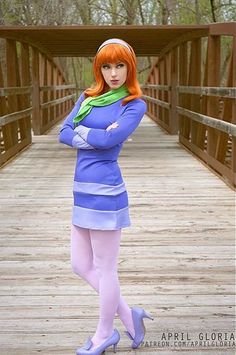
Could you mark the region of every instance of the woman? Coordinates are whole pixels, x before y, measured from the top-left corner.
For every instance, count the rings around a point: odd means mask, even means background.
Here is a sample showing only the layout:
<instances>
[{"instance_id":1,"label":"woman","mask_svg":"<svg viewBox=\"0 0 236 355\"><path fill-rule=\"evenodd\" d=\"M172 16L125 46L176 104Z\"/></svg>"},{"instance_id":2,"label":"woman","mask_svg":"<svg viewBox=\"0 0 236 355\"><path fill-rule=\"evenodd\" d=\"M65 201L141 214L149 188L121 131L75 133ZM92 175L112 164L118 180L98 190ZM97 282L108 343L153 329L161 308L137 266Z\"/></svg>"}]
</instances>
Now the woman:
<instances>
[{"instance_id":1,"label":"woman","mask_svg":"<svg viewBox=\"0 0 236 355\"><path fill-rule=\"evenodd\" d=\"M136 78L136 56L131 46L123 40L114 38L104 41L98 49L93 62L93 69L96 82L95 86L87 89L79 98L71 112L66 119L61 129L59 137L60 142L78 149L73 191L74 195L74 202L71 232L71 262L73 271L89 283L99 294L99 301L100 311L99 320L95 334L81 348L77 349L77 355L90 354L102 354L105 349L112 345L114 350L120 339L119 332L112 327L116 312L126 328L125 332L132 341L131 348L137 348L143 340L145 333L143 317L152 318L145 310L139 307L129 307L121 295L117 270L117 261L121 236L121 229L130 226L128 196L117 161L123 143L138 126L146 110L146 103L140 98L142 93Z\"/></svg>"}]
</instances>

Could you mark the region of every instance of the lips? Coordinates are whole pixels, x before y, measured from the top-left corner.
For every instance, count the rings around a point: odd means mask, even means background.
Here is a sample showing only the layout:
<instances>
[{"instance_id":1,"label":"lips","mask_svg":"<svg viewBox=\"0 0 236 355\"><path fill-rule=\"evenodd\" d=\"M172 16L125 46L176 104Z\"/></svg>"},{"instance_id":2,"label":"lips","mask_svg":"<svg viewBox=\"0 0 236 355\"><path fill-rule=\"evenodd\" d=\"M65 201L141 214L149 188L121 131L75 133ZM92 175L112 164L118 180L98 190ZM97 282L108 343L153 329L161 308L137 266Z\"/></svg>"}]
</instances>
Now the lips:
<instances>
[{"instance_id":1,"label":"lips","mask_svg":"<svg viewBox=\"0 0 236 355\"><path fill-rule=\"evenodd\" d=\"M120 81L118 80L111 80L112 85L113 84L116 84Z\"/></svg>"}]
</instances>

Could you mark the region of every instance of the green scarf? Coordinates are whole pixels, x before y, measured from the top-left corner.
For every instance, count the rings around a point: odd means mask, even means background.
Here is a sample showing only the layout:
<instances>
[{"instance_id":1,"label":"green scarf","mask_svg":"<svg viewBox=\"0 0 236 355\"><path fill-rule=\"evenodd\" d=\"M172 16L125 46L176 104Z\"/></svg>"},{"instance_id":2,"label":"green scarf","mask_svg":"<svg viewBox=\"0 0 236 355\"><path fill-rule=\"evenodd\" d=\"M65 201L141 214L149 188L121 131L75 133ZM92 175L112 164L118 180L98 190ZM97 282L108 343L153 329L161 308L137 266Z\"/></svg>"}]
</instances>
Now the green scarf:
<instances>
[{"instance_id":1,"label":"green scarf","mask_svg":"<svg viewBox=\"0 0 236 355\"><path fill-rule=\"evenodd\" d=\"M120 88L111 90L99 96L95 97L87 97L82 103L79 110L73 120L74 123L77 123L83 119L91 111L93 106L97 106L97 107L109 105L109 104L113 103L126 96L129 95L129 91L128 91L126 86L122 85Z\"/></svg>"}]
</instances>

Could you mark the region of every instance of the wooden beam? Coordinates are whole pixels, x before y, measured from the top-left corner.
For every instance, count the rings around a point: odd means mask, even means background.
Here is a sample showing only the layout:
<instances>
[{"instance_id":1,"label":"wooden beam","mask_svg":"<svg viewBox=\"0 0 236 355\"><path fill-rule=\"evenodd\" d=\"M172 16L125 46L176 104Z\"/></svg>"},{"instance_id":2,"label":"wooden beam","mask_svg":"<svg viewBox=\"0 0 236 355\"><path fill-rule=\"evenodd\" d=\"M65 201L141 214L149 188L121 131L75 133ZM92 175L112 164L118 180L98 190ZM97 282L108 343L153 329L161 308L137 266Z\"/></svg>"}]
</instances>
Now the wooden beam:
<instances>
[{"instance_id":1,"label":"wooden beam","mask_svg":"<svg viewBox=\"0 0 236 355\"><path fill-rule=\"evenodd\" d=\"M40 100L40 93L39 89L40 85L39 70L39 52L37 48L33 47L32 48L32 82L33 86L32 105L33 105L32 122L33 130L35 135L40 135L41 133L41 121Z\"/></svg>"},{"instance_id":2,"label":"wooden beam","mask_svg":"<svg viewBox=\"0 0 236 355\"><path fill-rule=\"evenodd\" d=\"M157 104L163 108L168 109L170 109L170 103L157 99L154 99L153 97L145 95L141 96L149 101L154 103Z\"/></svg>"},{"instance_id":3,"label":"wooden beam","mask_svg":"<svg viewBox=\"0 0 236 355\"><path fill-rule=\"evenodd\" d=\"M217 119L213 117L208 116L195 112L179 106L177 106L177 110L180 114L184 115L197 122L200 122L210 127L214 128L220 131L225 132L232 135L232 136L236 137L236 124L234 124L227 122L220 120L222 119Z\"/></svg>"},{"instance_id":4,"label":"wooden beam","mask_svg":"<svg viewBox=\"0 0 236 355\"><path fill-rule=\"evenodd\" d=\"M164 108L162 104L159 103L163 103L165 101L164 98L164 91L162 90L160 90L159 95L160 99L158 103L160 105L159 110L159 120L160 120L166 124L164 117ZM165 85L165 78L164 74L165 68L164 58L162 58L162 59L159 63L158 67L159 67L160 80L160 84L163 85ZM166 103L166 104L170 105L167 103Z\"/></svg>"},{"instance_id":5,"label":"wooden beam","mask_svg":"<svg viewBox=\"0 0 236 355\"><path fill-rule=\"evenodd\" d=\"M178 69L179 73L179 85L182 85L187 86L188 82L188 69L187 71L188 65L187 49L187 44L186 42L182 44L181 44L179 48L179 61L178 65L179 65ZM179 135L183 135L186 139L185 125L186 117L183 115L178 114L179 130ZM185 93L182 93L178 94L178 101L180 106L185 107L187 106L188 95Z\"/></svg>"},{"instance_id":6,"label":"wooden beam","mask_svg":"<svg viewBox=\"0 0 236 355\"><path fill-rule=\"evenodd\" d=\"M9 125L5 126L0 128L2 132L0 132L3 139L0 144L0 148L1 148L0 153L0 166L2 166L4 162L4 155L6 152L12 145L11 130ZM0 97L0 116L7 114L6 98L1 96ZM3 86L4 86L4 79L3 74L1 60L0 63L0 85ZM3 150L4 152L5 153L1 153Z\"/></svg>"},{"instance_id":7,"label":"wooden beam","mask_svg":"<svg viewBox=\"0 0 236 355\"><path fill-rule=\"evenodd\" d=\"M21 43L20 46L20 69L21 83L22 87L25 87L26 85L30 85L30 65L29 52L29 48L28 44L24 43ZM31 127L31 112L30 110L30 114L19 121L21 140L27 139L29 144L30 144L32 140ZM22 93L19 97L19 107L22 109L26 109L30 107L30 93L32 96L32 89L27 93Z\"/></svg>"},{"instance_id":8,"label":"wooden beam","mask_svg":"<svg viewBox=\"0 0 236 355\"><path fill-rule=\"evenodd\" d=\"M236 98L236 87L207 87L195 86L197 87L191 86L177 86L176 90L180 93L196 94L210 96L217 96L231 98Z\"/></svg>"},{"instance_id":9,"label":"wooden beam","mask_svg":"<svg viewBox=\"0 0 236 355\"><path fill-rule=\"evenodd\" d=\"M150 89L152 88L158 90L164 90L169 91L171 90L171 86L170 85L166 85L152 84L144 84L146 85L142 85L141 88L150 88Z\"/></svg>"},{"instance_id":10,"label":"wooden beam","mask_svg":"<svg viewBox=\"0 0 236 355\"><path fill-rule=\"evenodd\" d=\"M236 22L228 22L230 23L224 22L226 23L220 23L210 24L209 27L209 35L212 36L224 36L222 35L229 36L236 36Z\"/></svg>"},{"instance_id":11,"label":"wooden beam","mask_svg":"<svg viewBox=\"0 0 236 355\"><path fill-rule=\"evenodd\" d=\"M170 70L170 52L171 51L167 52L163 59L164 65L164 80L163 84L166 85L170 85L169 76L168 74ZM163 106L163 118L165 123L170 126L170 111L165 109ZM162 92L164 102L168 102L170 105L170 101L169 92L165 91ZM170 131L171 133L171 129L170 127Z\"/></svg>"},{"instance_id":12,"label":"wooden beam","mask_svg":"<svg viewBox=\"0 0 236 355\"><path fill-rule=\"evenodd\" d=\"M208 69L207 82L207 86L219 86L220 80L220 36L209 36L208 41L208 50L207 65ZM208 154L214 157L216 156L216 144L218 135L217 131L213 128L208 128L207 135L207 150ZM219 113L219 99L212 97L207 97L207 116L218 117Z\"/></svg>"},{"instance_id":13,"label":"wooden beam","mask_svg":"<svg viewBox=\"0 0 236 355\"><path fill-rule=\"evenodd\" d=\"M16 95L29 94L32 92L32 86L23 86L21 87L0 87L0 96Z\"/></svg>"},{"instance_id":14,"label":"wooden beam","mask_svg":"<svg viewBox=\"0 0 236 355\"><path fill-rule=\"evenodd\" d=\"M20 119L27 117L29 117L29 113L30 115L32 111L32 109L30 106L29 108L16 112L14 112L10 114L5 115L0 117L0 127L5 125L8 124L16 122Z\"/></svg>"},{"instance_id":15,"label":"wooden beam","mask_svg":"<svg viewBox=\"0 0 236 355\"><path fill-rule=\"evenodd\" d=\"M46 102L41 104L40 107L45 109L46 108L55 106L65 102L66 101L70 100L74 98L75 98L76 94L72 94L58 99L56 99L52 101Z\"/></svg>"},{"instance_id":16,"label":"wooden beam","mask_svg":"<svg viewBox=\"0 0 236 355\"><path fill-rule=\"evenodd\" d=\"M228 164L230 159L230 163L232 167L233 152L231 152L231 156L229 159L228 153L230 149L231 141L229 134L223 133L225 132L220 132L218 135L217 139L216 150L216 158L224 164ZM229 122L233 122L232 112L232 108L234 100L229 96L222 98L223 109L220 118L224 121ZM230 63L228 70L227 86L232 86L233 84L232 76L233 72L233 52L231 52L231 56Z\"/></svg>"},{"instance_id":17,"label":"wooden beam","mask_svg":"<svg viewBox=\"0 0 236 355\"><path fill-rule=\"evenodd\" d=\"M7 39L6 42L6 52L7 80L7 87L14 86L12 87L19 86L17 82L17 73L18 65L16 47L16 41ZM18 126L17 122L14 122L9 125L11 139L10 146L16 145L18 142ZM9 113L13 112L18 111L18 104L16 95L10 95L7 100L8 104L8 111Z\"/></svg>"},{"instance_id":18,"label":"wooden beam","mask_svg":"<svg viewBox=\"0 0 236 355\"><path fill-rule=\"evenodd\" d=\"M177 112L176 107L178 104L178 98L176 88L178 84L178 59L179 61L178 54L178 46L171 51L170 77L170 81L171 91L170 96L171 94L170 101L170 112L169 110L170 118L170 130L171 134L177 134L178 132L179 125L178 124Z\"/></svg>"},{"instance_id":19,"label":"wooden beam","mask_svg":"<svg viewBox=\"0 0 236 355\"><path fill-rule=\"evenodd\" d=\"M72 84L68 84L70 85L63 85L49 86L51 85L47 86L42 86L40 87L40 91L45 91L54 90L54 91L66 89L76 89L76 85Z\"/></svg>"},{"instance_id":20,"label":"wooden beam","mask_svg":"<svg viewBox=\"0 0 236 355\"><path fill-rule=\"evenodd\" d=\"M161 58L165 56L167 52L168 52L172 49L177 46L179 46L184 43L186 43L190 41L194 41L196 39L202 38L208 36L208 29L203 29L205 30L198 30L191 32L186 31L185 33L179 36L174 40L173 41L169 41L167 45L163 48L158 57L161 59Z\"/></svg>"},{"instance_id":21,"label":"wooden beam","mask_svg":"<svg viewBox=\"0 0 236 355\"><path fill-rule=\"evenodd\" d=\"M40 89L39 87L40 93L40 99L41 97L40 106L42 114L42 126L45 126L50 120L49 110L47 108L43 109L43 104L49 101L49 92L47 91L41 90L41 85L45 86L49 84L48 72L47 57L43 55L41 57L42 66L41 73L42 82L40 84Z\"/></svg>"}]
</instances>

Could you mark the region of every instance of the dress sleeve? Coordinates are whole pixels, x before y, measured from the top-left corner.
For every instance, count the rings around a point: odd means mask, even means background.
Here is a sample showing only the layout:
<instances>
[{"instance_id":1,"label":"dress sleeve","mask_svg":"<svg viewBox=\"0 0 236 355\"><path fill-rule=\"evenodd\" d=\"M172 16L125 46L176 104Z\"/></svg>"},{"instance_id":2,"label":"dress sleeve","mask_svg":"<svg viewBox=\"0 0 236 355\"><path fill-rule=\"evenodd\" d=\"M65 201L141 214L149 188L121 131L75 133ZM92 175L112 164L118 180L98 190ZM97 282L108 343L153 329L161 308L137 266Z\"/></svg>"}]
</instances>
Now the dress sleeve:
<instances>
[{"instance_id":1,"label":"dress sleeve","mask_svg":"<svg viewBox=\"0 0 236 355\"><path fill-rule=\"evenodd\" d=\"M92 149L94 150L95 148L86 142L82 137L77 134L73 137L72 142L72 147L79 149Z\"/></svg>"},{"instance_id":2,"label":"dress sleeve","mask_svg":"<svg viewBox=\"0 0 236 355\"><path fill-rule=\"evenodd\" d=\"M135 130L137 128L147 109L146 103L142 100L137 101L133 100L125 106L127 106L117 121L119 127L107 131L104 129L89 128L82 125L79 125L76 129L78 134L89 144L95 148L102 149L108 149L112 147L125 141Z\"/></svg>"},{"instance_id":3,"label":"dress sleeve","mask_svg":"<svg viewBox=\"0 0 236 355\"><path fill-rule=\"evenodd\" d=\"M95 149L91 145L86 142L83 138L78 135L76 131L74 131L74 126L73 119L76 115L79 110L81 104L85 97L84 93L82 93L75 104L72 110L66 118L62 125L59 135L59 142L68 145L68 146L80 149Z\"/></svg>"}]
</instances>

